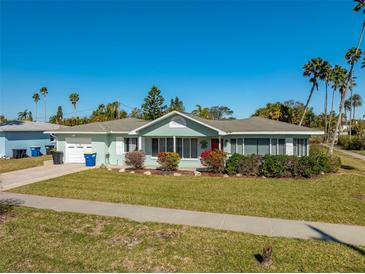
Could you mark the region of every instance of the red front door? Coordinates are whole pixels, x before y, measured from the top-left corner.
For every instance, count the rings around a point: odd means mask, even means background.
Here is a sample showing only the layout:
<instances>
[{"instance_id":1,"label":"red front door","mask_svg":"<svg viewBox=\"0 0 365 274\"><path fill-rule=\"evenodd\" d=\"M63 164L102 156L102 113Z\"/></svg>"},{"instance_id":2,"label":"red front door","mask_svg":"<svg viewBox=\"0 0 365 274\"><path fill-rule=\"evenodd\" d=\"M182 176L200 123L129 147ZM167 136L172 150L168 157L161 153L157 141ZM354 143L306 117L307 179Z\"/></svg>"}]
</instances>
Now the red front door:
<instances>
[{"instance_id":1,"label":"red front door","mask_svg":"<svg viewBox=\"0 0 365 274\"><path fill-rule=\"evenodd\" d=\"M214 150L218 150L219 148L219 139L217 138L212 138L211 141L211 149ZM221 148L223 148L223 139L221 139Z\"/></svg>"}]
</instances>

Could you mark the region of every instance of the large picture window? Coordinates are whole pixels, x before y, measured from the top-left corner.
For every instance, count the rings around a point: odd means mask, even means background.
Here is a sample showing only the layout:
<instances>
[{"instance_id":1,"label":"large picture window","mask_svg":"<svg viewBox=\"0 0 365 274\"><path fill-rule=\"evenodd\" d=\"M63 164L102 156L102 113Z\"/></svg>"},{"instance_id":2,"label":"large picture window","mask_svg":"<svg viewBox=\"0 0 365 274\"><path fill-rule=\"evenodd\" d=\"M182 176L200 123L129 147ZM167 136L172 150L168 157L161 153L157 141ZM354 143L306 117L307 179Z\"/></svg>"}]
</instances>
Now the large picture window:
<instances>
[{"instance_id":1,"label":"large picture window","mask_svg":"<svg viewBox=\"0 0 365 274\"><path fill-rule=\"evenodd\" d=\"M231 154L237 153L239 154L243 154L243 138L233 138L235 139L230 139L231 149Z\"/></svg>"},{"instance_id":2,"label":"large picture window","mask_svg":"<svg viewBox=\"0 0 365 274\"><path fill-rule=\"evenodd\" d=\"M307 139L301 138L294 138L293 141L293 149L294 155L299 156L306 156L307 154Z\"/></svg>"},{"instance_id":3,"label":"large picture window","mask_svg":"<svg viewBox=\"0 0 365 274\"><path fill-rule=\"evenodd\" d=\"M138 138L124 138L124 152L137 151L138 149Z\"/></svg>"},{"instance_id":4,"label":"large picture window","mask_svg":"<svg viewBox=\"0 0 365 274\"><path fill-rule=\"evenodd\" d=\"M284 155L286 154L285 145L285 139L281 139L273 138L271 140L271 155Z\"/></svg>"},{"instance_id":5,"label":"large picture window","mask_svg":"<svg viewBox=\"0 0 365 274\"><path fill-rule=\"evenodd\" d=\"M159 152L172 152L174 151L173 146L173 138L152 138L152 155L153 157L157 157Z\"/></svg>"},{"instance_id":6,"label":"large picture window","mask_svg":"<svg viewBox=\"0 0 365 274\"><path fill-rule=\"evenodd\" d=\"M181 158L186 159L197 159L198 157L198 142L197 138L176 138L176 146L175 151L179 154ZM172 152L174 151L174 147L173 138L152 138L152 155L153 157L157 157L159 152Z\"/></svg>"},{"instance_id":7,"label":"large picture window","mask_svg":"<svg viewBox=\"0 0 365 274\"><path fill-rule=\"evenodd\" d=\"M245 138L244 141L244 154L247 155L255 154L256 155L263 155L270 154L270 139L268 138Z\"/></svg>"},{"instance_id":8,"label":"large picture window","mask_svg":"<svg viewBox=\"0 0 365 274\"><path fill-rule=\"evenodd\" d=\"M197 159L198 157L198 140L195 138L176 138L176 151L180 156L181 158L190 159Z\"/></svg>"}]
</instances>

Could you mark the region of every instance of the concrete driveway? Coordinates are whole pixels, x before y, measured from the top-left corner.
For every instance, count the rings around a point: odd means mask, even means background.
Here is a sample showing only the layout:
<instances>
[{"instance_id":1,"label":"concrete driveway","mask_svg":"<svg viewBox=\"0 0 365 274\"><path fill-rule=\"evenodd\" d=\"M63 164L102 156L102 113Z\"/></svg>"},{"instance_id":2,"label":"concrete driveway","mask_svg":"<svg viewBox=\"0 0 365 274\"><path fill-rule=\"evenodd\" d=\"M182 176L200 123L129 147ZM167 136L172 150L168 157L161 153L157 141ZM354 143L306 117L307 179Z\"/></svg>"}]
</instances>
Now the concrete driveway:
<instances>
[{"instance_id":1,"label":"concrete driveway","mask_svg":"<svg viewBox=\"0 0 365 274\"><path fill-rule=\"evenodd\" d=\"M4 191L13 188L45 180L77 172L85 170L90 169L83 164L63 164L61 165L50 165L31 168L14 171L0 174L0 191Z\"/></svg>"}]
</instances>

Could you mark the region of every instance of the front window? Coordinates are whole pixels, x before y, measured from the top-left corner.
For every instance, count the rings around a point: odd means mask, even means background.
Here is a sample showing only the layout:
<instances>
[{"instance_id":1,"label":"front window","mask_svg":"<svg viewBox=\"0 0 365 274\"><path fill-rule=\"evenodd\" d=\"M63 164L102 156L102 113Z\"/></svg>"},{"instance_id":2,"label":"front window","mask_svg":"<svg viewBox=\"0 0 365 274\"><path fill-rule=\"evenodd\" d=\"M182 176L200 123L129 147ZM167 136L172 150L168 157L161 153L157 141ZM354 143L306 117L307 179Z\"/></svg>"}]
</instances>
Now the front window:
<instances>
[{"instance_id":1,"label":"front window","mask_svg":"<svg viewBox=\"0 0 365 274\"><path fill-rule=\"evenodd\" d=\"M272 138L271 141L271 155L284 155L286 154L285 145L285 139L280 139Z\"/></svg>"},{"instance_id":2,"label":"front window","mask_svg":"<svg viewBox=\"0 0 365 274\"><path fill-rule=\"evenodd\" d=\"M307 139L301 138L294 138L293 141L294 151L294 155L299 156L306 156L307 154Z\"/></svg>"},{"instance_id":3,"label":"front window","mask_svg":"<svg viewBox=\"0 0 365 274\"><path fill-rule=\"evenodd\" d=\"M239 154L243 154L243 140L242 138L238 138L236 139L230 139L231 147L231 154L237 153Z\"/></svg>"},{"instance_id":4,"label":"front window","mask_svg":"<svg viewBox=\"0 0 365 274\"><path fill-rule=\"evenodd\" d=\"M256 155L265 155L270 154L270 139L268 138L245 138L244 141L245 150L244 154L247 155L255 154Z\"/></svg>"},{"instance_id":5,"label":"front window","mask_svg":"<svg viewBox=\"0 0 365 274\"><path fill-rule=\"evenodd\" d=\"M176 151L176 153L178 153L181 158L186 159L198 159L198 142L197 138L176 138L175 151L174 149L174 145L173 138L152 138L152 155L153 157L157 157L159 152L172 152Z\"/></svg>"},{"instance_id":6,"label":"front window","mask_svg":"<svg viewBox=\"0 0 365 274\"><path fill-rule=\"evenodd\" d=\"M136 138L124 138L124 152L137 151L138 149L138 139Z\"/></svg>"},{"instance_id":7,"label":"front window","mask_svg":"<svg viewBox=\"0 0 365 274\"><path fill-rule=\"evenodd\" d=\"M152 138L152 155L153 157L157 157L158 153L163 152L173 152L173 138Z\"/></svg>"}]
</instances>

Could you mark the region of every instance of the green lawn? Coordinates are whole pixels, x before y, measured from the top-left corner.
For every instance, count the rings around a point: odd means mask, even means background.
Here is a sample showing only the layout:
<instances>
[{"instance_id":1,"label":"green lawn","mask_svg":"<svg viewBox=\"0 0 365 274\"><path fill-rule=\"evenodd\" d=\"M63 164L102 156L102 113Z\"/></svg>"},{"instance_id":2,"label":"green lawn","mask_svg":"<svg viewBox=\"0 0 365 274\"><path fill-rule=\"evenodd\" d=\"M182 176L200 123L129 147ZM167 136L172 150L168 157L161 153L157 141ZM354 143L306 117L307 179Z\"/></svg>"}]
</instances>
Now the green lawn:
<instances>
[{"instance_id":1,"label":"green lawn","mask_svg":"<svg viewBox=\"0 0 365 274\"><path fill-rule=\"evenodd\" d=\"M50 156L42 156L38 157L33 157L17 159L0 159L0 173L10 172L11 171L29 168L38 166L42 166L44 161L52 159L52 157Z\"/></svg>"},{"instance_id":2,"label":"green lawn","mask_svg":"<svg viewBox=\"0 0 365 274\"><path fill-rule=\"evenodd\" d=\"M343 161L347 169L342 170L337 174L327 175L314 179L222 178L196 177L150 176L135 174L120 173L101 169L90 170L37 183L11 190L13 192L35 194L48 196L95 200L155 206L160 207L175 208L256 216L276 217L290 219L321 221L337 223L365 225L365 162L343 155Z\"/></svg>"},{"instance_id":3,"label":"green lawn","mask_svg":"<svg viewBox=\"0 0 365 274\"><path fill-rule=\"evenodd\" d=\"M59 212L19 207L14 210L11 217L4 223L0 225L0 272L7 272L195 272L363 272L365 268L365 247L354 247L321 241L274 238L208 229L150 223L138 223L117 218ZM263 268L256 262L255 255L261 253L263 247L269 244L273 246L273 265L269 268Z\"/></svg>"}]
</instances>

